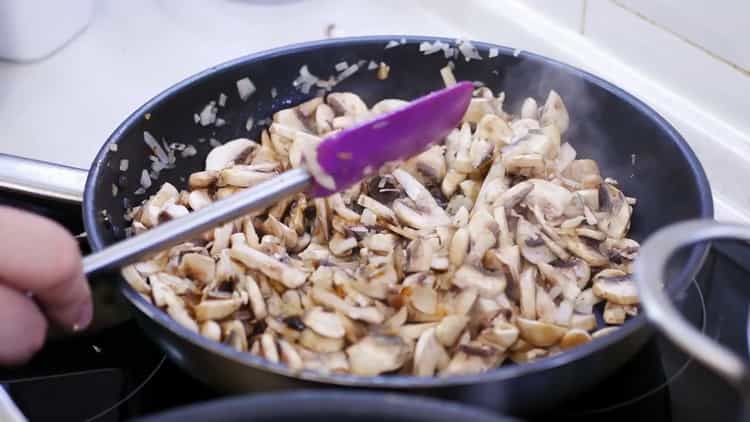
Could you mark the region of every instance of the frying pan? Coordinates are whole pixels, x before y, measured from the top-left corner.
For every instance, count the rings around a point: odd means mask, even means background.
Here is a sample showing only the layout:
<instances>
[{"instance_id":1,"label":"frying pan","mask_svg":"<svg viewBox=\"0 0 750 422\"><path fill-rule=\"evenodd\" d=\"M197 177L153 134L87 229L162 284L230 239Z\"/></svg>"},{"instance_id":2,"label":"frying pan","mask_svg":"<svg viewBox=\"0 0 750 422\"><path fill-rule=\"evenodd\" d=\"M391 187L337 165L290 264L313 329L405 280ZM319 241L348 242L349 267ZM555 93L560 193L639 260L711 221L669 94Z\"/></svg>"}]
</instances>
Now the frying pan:
<instances>
[{"instance_id":1,"label":"frying pan","mask_svg":"<svg viewBox=\"0 0 750 422\"><path fill-rule=\"evenodd\" d=\"M292 85L304 64L315 75L326 79L338 62L356 63L361 60L387 63L391 68L389 78L379 81L374 72L362 69L336 86L334 90L357 92L369 105L383 98L412 99L444 86L438 70L448 62L442 53L423 55L418 48L420 42L436 40L428 37L379 36L318 41L271 50L218 65L181 82L154 97L125 120L102 146L87 175L82 197L83 218L92 250L99 250L123 238L128 224L123 218L124 204L137 204L146 197L135 194L141 170L149 164L150 151L143 142L144 130L169 142L194 143L199 153L194 157L179 160L176 168L163 173L146 194L152 194L163 181L182 187L188 174L203 169L203 160L212 146L198 138L226 140L241 136L259 140L260 129L257 124L249 134L244 126L249 116L257 122L311 97ZM455 75L460 80L481 81L496 92L506 91L505 110L517 112L524 98L531 96L541 100L554 88L564 99L571 116L571 125L564 138L574 146L580 156L597 160L604 175L616 178L627 195L639 198L632 221L631 237L640 242L660 227L686 219L712 218L713 208L708 181L696 157L678 132L651 108L617 87L593 75L543 56L484 43L474 43L484 59L467 61L461 57L455 61ZM652 332L643 316L632 318L617 331L568 352L525 365L506 365L483 374L444 378L396 376L363 377L309 373L294 375L283 366L214 342L188 330L142 298L117 275L112 275L107 282L118 281L138 323L182 369L220 390L234 392L329 386L411 391L517 413L542 410L579 393L603 379L639 351ZM6 187L70 201L80 200L81 171L4 156L0 167ZM666 271L672 295L687 286L708 251L704 243L689 248L672 261ZM223 91L229 98L220 115L228 123L220 128L196 126L192 117ZM238 98L235 81L249 76L258 90L244 103ZM118 168L122 158L130 162L127 172ZM390 40L404 40L394 48L384 48ZM63 193L57 185L64 180L71 180ZM46 172L55 177L38 180ZM499 55L489 59L490 48ZM113 184L119 187L117 195L113 195ZM455 40L440 39L453 45Z\"/></svg>"}]
</instances>

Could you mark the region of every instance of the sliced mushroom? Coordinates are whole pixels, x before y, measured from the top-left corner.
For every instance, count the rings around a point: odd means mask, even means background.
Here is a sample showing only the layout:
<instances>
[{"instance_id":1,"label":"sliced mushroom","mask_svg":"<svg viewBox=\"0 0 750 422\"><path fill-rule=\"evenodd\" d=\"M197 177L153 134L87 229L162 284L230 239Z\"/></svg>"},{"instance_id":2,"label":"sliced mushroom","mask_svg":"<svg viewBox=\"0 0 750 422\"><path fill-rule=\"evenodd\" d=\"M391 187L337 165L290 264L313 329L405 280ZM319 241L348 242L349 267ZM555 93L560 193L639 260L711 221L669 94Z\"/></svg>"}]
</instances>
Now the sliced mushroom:
<instances>
[{"instance_id":1,"label":"sliced mushroom","mask_svg":"<svg viewBox=\"0 0 750 422\"><path fill-rule=\"evenodd\" d=\"M430 270L431 265L434 252L433 243L424 239L415 239L410 242L406 249L407 258L407 262L405 270L407 272L425 272Z\"/></svg>"},{"instance_id":2,"label":"sliced mushroom","mask_svg":"<svg viewBox=\"0 0 750 422\"><path fill-rule=\"evenodd\" d=\"M535 266L527 266L520 275L519 279L520 301L520 305L521 315L525 318L532 320L537 318L536 305L536 294L537 284L536 286L537 270Z\"/></svg>"},{"instance_id":3,"label":"sliced mushroom","mask_svg":"<svg viewBox=\"0 0 750 422\"><path fill-rule=\"evenodd\" d=\"M230 298L232 299L214 300L204 300L193 307L197 321L214 320L220 320L230 315L241 307L241 300L237 298Z\"/></svg>"},{"instance_id":4,"label":"sliced mushroom","mask_svg":"<svg viewBox=\"0 0 750 422\"><path fill-rule=\"evenodd\" d=\"M194 253L188 253L183 256L180 262L179 272L187 277L206 283L207 283L214 279L215 275L215 263L213 259L205 255Z\"/></svg>"},{"instance_id":5,"label":"sliced mushroom","mask_svg":"<svg viewBox=\"0 0 750 422\"><path fill-rule=\"evenodd\" d=\"M141 293L151 293L151 287L135 268L136 267L132 265L130 265L122 268L121 273L123 277L128 283L132 287L137 291Z\"/></svg>"},{"instance_id":6,"label":"sliced mushroom","mask_svg":"<svg viewBox=\"0 0 750 422\"><path fill-rule=\"evenodd\" d=\"M403 107L410 103L407 101L396 99L384 99L373 105L371 111L373 115L378 115L391 112Z\"/></svg>"},{"instance_id":7,"label":"sliced mushroom","mask_svg":"<svg viewBox=\"0 0 750 422\"><path fill-rule=\"evenodd\" d=\"M520 116L524 119L538 119L538 107L537 103L534 98L528 97L530 98L526 98L522 104Z\"/></svg>"},{"instance_id":8,"label":"sliced mushroom","mask_svg":"<svg viewBox=\"0 0 750 422\"><path fill-rule=\"evenodd\" d=\"M201 323L200 328L200 334L212 340L217 341L221 341L221 328L219 324L212 320L208 320Z\"/></svg>"},{"instance_id":9,"label":"sliced mushroom","mask_svg":"<svg viewBox=\"0 0 750 422\"><path fill-rule=\"evenodd\" d=\"M165 297L165 301L167 314L177 322L193 332L199 332L199 328L196 322L192 318L188 312L183 301L174 294L167 294ZM158 289L154 289L155 292Z\"/></svg>"},{"instance_id":10,"label":"sliced mushroom","mask_svg":"<svg viewBox=\"0 0 750 422\"><path fill-rule=\"evenodd\" d=\"M355 94L347 92L330 93L326 98L326 102L334 111L338 115L343 115L355 117L364 117L369 113L368 108L361 98Z\"/></svg>"},{"instance_id":11,"label":"sliced mushroom","mask_svg":"<svg viewBox=\"0 0 750 422\"><path fill-rule=\"evenodd\" d=\"M617 325L623 324L626 318L625 306L608 301L605 306L603 316L604 321L608 324Z\"/></svg>"},{"instance_id":12,"label":"sliced mushroom","mask_svg":"<svg viewBox=\"0 0 750 422\"><path fill-rule=\"evenodd\" d=\"M211 198L206 190L194 190L189 193L188 199L188 204L192 210L196 211L205 207L209 205L213 202Z\"/></svg>"},{"instance_id":13,"label":"sliced mushroom","mask_svg":"<svg viewBox=\"0 0 750 422\"><path fill-rule=\"evenodd\" d=\"M540 123L543 125L552 124L556 125L560 132L563 133L569 128L569 114L562 99L556 91L552 90L549 93L544 105L541 110L540 117Z\"/></svg>"},{"instance_id":14,"label":"sliced mushroom","mask_svg":"<svg viewBox=\"0 0 750 422\"><path fill-rule=\"evenodd\" d=\"M409 303L418 311L430 315L435 314L437 310L438 300L437 292L430 287L417 285L418 286L409 286L411 293L409 297Z\"/></svg>"},{"instance_id":15,"label":"sliced mushroom","mask_svg":"<svg viewBox=\"0 0 750 422\"><path fill-rule=\"evenodd\" d=\"M436 337L435 328L431 328L423 333L419 338L414 349L414 375L421 376L432 376L440 366L444 367L448 365L449 357L441 344Z\"/></svg>"},{"instance_id":16,"label":"sliced mushroom","mask_svg":"<svg viewBox=\"0 0 750 422\"><path fill-rule=\"evenodd\" d=\"M587 331L587 332L593 330L597 327L597 322L595 314L580 314L574 313L570 321L570 329L579 329Z\"/></svg>"},{"instance_id":17,"label":"sliced mushroom","mask_svg":"<svg viewBox=\"0 0 750 422\"><path fill-rule=\"evenodd\" d=\"M639 303L638 292L635 283L630 276L619 270L608 269L600 272L594 277L593 288L593 293L597 296L620 305L631 305Z\"/></svg>"},{"instance_id":18,"label":"sliced mushroom","mask_svg":"<svg viewBox=\"0 0 750 422\"><path fill-rule=\"evenodd\" d=\"M479 333L477 340L483 343L491 345L501 351L505 351L512 345L515 343L519 336L519 330L515 325L505 322L500 322L490 327L486 328Z\"/></svg>"},{"instance_id":19,"label":"sliced mushroom","mask_svg":"<svg viewBox=\"0 0 750 422\"><path fill-rule=\"evenodd\" d=\"M468 317L464 315L448 315L441 320L439 324L435 328L435 335L442 345L446 347L452 347L457 341L469 321Z\"/></svg>"},{"instance_id":20,"label":"sliced mushroom","mask_svg":"<svg viewBox=\"0 0 750 422\"><path fill-rule=\"evenodd\" d=\"M316 307L307 312L304 316L303 321L304 323L318 334L325 337L332 338L343 338L346 333L342 320L336 313L326 312L322 308Z\"/></svg>"},{"instance_id":21,"label":"sliced mushroom","mask_svg":"<svg viewBox=\"0 0 750 422\"><path fill-rule=\"evenodd\" d=\"M233 243L230 253L231 257L237 260L246 266L251 269L260 271L267 276L282 283L289 288L296 288L303 284L307 278L307 274L292 266L276 259L250 247L245 243Z\"/></svg>"},{"instance_id":22,"label":"sliced mushroom","mask_svg":"<svg viewBox=\"0 0 750 422\"><path fill-rule=\"evenodd\" d=\"M534 264L550 262L558 258L549 249L542 238L542 233L537 227L523 218L518 219L516 233L516 244L519 246L521 254L526 260Z\"/></svg>"},{"instance_id":23,"label":"sliced mushroom","mask_svg":"<svg viewBox=\"0 0 750 422\"><path fill-rule=\"evenodd\" d=\"M311 350L322 353L328 353L340 351L344 348L345 342L342 334L342 338L332 338L323 336L308 328L306 328L301 333L298 341L303 346Z\"/></svg>"},{"instance_id":24,"label":"sliced mushroom","mask_svg":"<svg viewBox=\"0 0 750 422\"><path fill-rule=\"evenodd\" d=\"M413 207L402 200L398 200L394 202L394 210L396 215L400 220L409 225L418 229L429 229L450 224L450 220L445 212L436 202L434 198L426 188L408 173L397 169L393 174L415 205Z\"/></svg>"},{"instance_id":25,"label":"sliced mushroom","mask_svg":"<svg viewBox=\"0 0 750 422\"><path fill-rule=\"evenodd\" d=\"M280 360L285 364L293 371L299 371L304 368L304 363L300 355L296 350L293 345L283 339L277 339L279 352L280 356Z\"/></svg>"},{"instance_id":26,"label":"sliced mushroom","mask_svg":"<svg viewBox=\"0 0 750 422\"><path fill-rule=\"evenodd\" d=\"M480 296L485 297L494 297L505 290L506 284L505 277L500 273L488 274L490 273L484 273L473 266L463 265L454 274L453 284L461 288L471 288L476 289Z\"/></svg>"},{"instance_id":27,"label":"sliced mushroom","mask_svg":"<svg viewBox=\"0 0 750 422\"><path fill-rule=\"evenodd\" d=\"M541 209L543 214L547 220L553 220L562 216L572 199L572 194L566 189L560 186L545 180L535 179L530 179L529 182L533 184L534 188L526 195L523 202L527 204L530 208L537 206Z\"/></svg>"},{"instance_id":28,"label":"sliced mushroom","mask_svg":"<svg viewBox=\"0 0 750 422\"><path fill-rule=\"evenodd\" d=\"M344 314L350 318L367 322L374 324L381 324L385 318L383 314L374 307L356 307L346 302L335 294L320 288L316 287L312 289L312 299L322 305L328 307Z\"/></svg>"},{"instance_id":29,"label":"sliced mushroom","mask_svg":"<svg viewBox=\"0 0 750 422\"><path fill-rule=\"evenodd\" d=\"M347 348L346 351L351 367L351 373L355 375L368 376L373 376L396 370L402 367L409 357L409 347L399 336L370 335L362 339L358 342Z\"/></svg>"},{"instance_id":30,"label":"sliced mushroom","mask_svg":"<svg viewBox=\"0 0 750 422\"><path fill-rule=\"evenodd\" d=\"M253 141L243 138L239 138L228 142L218 147L212 149L207 156L205 168L206 171L219 171L230 166L237 161L238 161L250 151L257 146Z\"/></svg>"},{"instance_id":31,"label":"sliced mushroom","mask_svg":"<svg viewBox=\"0 0 750 422\"><path fill-rule=\"evenodd\" d=\"M567 249L574 254L585 261L591 266L596 267L602 267L608 264L609 260L597 250L593 248L584 242L577 236L563 236L563 241L565 241Z\"/></svg>"},{"instance_id":32,"label":"sliced mushroom","mask_svg":"<svg viewBox=\"0 0 750 422\"><path fill-rule=\"evenodd\" d=\"M531 320L524 318L517 318L517 325L521 338L533 345L539 347L548 347L557 343L564 335L568 331L564 328L553 324Z\"/></svg>"}]
</instances>

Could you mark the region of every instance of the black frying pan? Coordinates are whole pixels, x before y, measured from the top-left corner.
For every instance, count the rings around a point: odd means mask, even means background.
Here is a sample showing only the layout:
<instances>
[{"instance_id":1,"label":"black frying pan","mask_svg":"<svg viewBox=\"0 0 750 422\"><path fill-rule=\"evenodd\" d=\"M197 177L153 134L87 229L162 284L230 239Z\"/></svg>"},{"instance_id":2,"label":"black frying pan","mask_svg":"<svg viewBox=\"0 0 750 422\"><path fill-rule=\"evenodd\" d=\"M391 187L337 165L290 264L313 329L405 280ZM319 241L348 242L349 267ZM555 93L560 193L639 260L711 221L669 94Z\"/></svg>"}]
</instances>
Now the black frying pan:
<instances>
[{"instance_id":1,"label":"black frying pan","mask_svg":"<svg viewBox=\"0 0 750 422\"><path fill-rule=\"evenodd\" d=\"M195 158L179 160L177 169L163 172L159 182L168 181L179 187L185 185L186 175L201 169L210 144L195 142L199 138L229 139L248 136L258 140L260 129L256 126L249 135L244 128L249 115L257 121L270 117L272 113L310 98L291 85L303 64L313 73L324 78L333 73L336 62L383 61L391 67L389 78L381 82L372 71L360 71L337 86L336 91L353 90L369 104L384 98L412 99L444 86L438 71L448 62L441 53L425 56L418 51L418 44L434 38L406 37L406 45L383 49L396 36L337 39L285 47L241 58L212 68L167 89L132 114L117 128L96 156L84 187L83 216L91 248L97 251L124 237L123 200L134 205L146 197L132 194L138 186L139 172L148 162L150 151L143 142L143 130L172 142L194 143L200 152ZM573 122L565 137L582 156L597 160L604 174L618 179L625 193L638 198L630 235L639 242L658 228L688 218L712 218L713 210L709 185L700 164L681 136L656 112L626 92L586 72L534 54L476 42L484 60L456 60L456 78L482 81L496 92L504 90L507 95L505 110L518 111L522 100L529 95L543 101L550 89L556 89L565 100ZM286 368L207 339L182 327L144 299L115 275L122 292L134 309L135 319L176 363L193 375L222 391L253 391L309 386L334 385L366 388L408 390L515 412L537 411L575 395L609 375L641 348L651 333L643 317L632 318L617 332L565 353L525 365L507 365L483 374L447 378L327 376L313 373L291 374ZM696 245L674 259L666 272L673 292L684 288L697 271L707 250L706 245ZM221 91L230 96L221 116L229 123L221 128L205 128L195 125L192 118L208 101L215 100ZM250 76L258 90L245 104L237 97L235 81ZM121 158L130 160L129 170L123 173L118 169ZM489 48L498 48L499 56L488 59ZM36 193L48 193L55 189L43 185ZM112 184L119 185L119 194L113 197ZM76 200L75 189L66 199ZM275 99L270 94L272 88L279 93ZM148 193L153 193L160 183L155 183Z\"/></svg>"}]
</instances>

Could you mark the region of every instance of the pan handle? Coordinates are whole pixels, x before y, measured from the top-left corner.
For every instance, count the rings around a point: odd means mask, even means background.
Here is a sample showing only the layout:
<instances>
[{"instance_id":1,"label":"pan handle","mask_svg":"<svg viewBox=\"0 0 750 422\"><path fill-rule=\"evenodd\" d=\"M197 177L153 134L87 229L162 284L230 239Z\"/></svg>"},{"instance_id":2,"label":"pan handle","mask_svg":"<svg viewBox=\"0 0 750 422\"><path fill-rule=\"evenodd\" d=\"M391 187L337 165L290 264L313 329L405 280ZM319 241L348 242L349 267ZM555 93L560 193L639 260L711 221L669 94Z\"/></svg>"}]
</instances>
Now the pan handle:
<instances>
[{"instance_id":1,"label":"pan handle","mask_svg":"<svg viewBox=\"0 0 750 422\"><path fill-rule=\"evenodd\" d=\"M683 318L673 305L663 289L665 271L669 258L681 248L697 242L721 239L735 239L750 240L750 227L736 224L721 223L711 220L690 220L671 225L658 231L646 240L635 263L635 275L641 300L648 318L665 336L689 354L738 388L745 399L750 398L750 369L743 358L701 333Z\"/></svg>"},{"instance_id":2,"label":"pan handle","mask_svg":"<svg viewBox=\"0 0 750 422\"><path fill-rule=\"evenodd\" d=\"M57 201L76 204L82 204L85 182L88 174L87 170L5 154L0 154L0 189L11 191Z\"/></svg>"}]
</instances>

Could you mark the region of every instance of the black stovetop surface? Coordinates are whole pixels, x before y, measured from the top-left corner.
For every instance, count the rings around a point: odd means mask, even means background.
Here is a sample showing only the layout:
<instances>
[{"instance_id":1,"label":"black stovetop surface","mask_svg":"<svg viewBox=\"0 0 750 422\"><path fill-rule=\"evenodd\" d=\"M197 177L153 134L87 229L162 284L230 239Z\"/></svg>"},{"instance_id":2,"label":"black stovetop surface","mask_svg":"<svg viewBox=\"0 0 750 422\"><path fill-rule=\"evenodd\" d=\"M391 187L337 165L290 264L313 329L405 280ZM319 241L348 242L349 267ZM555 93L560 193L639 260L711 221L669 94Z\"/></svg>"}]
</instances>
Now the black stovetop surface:
<instances>
[{"instance_id":1,"label":"black stovetop surface","mask_svg":"<svg viewBox=\"0 0 750 422\"><path fill-rule=\"evenodd\" d=\"M0 370L0 384L4 384L17 405L30 421L89 421L115 422L220 397L218 393L190 377L165 358L163 354L131 320L94 334L52 341L28 364L20 368ZM731 387L657 335L629 362L615 374L587 392L560 407L535 416L531 420L574 420L581 422L605 420L611 422L640 420L659 421L738 420L741 407L739 396ZM748 356L747 336L748 308L749 288L741 285L750 274L750 248L743 249L735 244L722 244L712 250L697 280L679 301L683 314L709 335L744 356ZM66 217L64 222L73 232L80 229L79 223Z\"/></svg>"}]
</instances>

